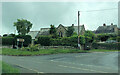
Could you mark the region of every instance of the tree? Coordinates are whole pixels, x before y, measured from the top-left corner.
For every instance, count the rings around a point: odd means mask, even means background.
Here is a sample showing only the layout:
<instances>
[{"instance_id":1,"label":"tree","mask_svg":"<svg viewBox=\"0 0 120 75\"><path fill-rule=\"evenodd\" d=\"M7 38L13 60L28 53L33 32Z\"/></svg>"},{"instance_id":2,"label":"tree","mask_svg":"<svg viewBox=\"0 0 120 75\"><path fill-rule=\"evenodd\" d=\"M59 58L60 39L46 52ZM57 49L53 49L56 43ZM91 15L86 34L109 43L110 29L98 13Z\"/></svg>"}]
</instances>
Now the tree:
<instances>
[{"instance_id":1,"label":"tree","mask_svg":"<svg viewBox=\"0 0 120 75\"><path fill-rule=\"evenodd\" d=\"M84 33L86 43L92 43L93 42L95 38L95 34L88 30L89 31L85 31L85 35Z\"/></svg>"},{"instance_id":2,"label":"tree","mask_svg":"<svg viewBox=\"0 0 120 75\"><path fill-rule=\"evenodd\" d=\"M69 27L68 28L66 35L67 33L67 37L69 37L73 35L74 30L73 26L71 26Z\"/></svg>"},{"instance_id":3,"label":"tree","mask_svg":"<svg viewBox=\"0 0 120 75\"><path fill-rule=\"evenodd\" d=\"M28 33L32 27L32 23L31 22L24 19L19 20L21 19L17 19L17 22L14 22L14 27L15 25L19 35L26 35L26 33Z\"/></svg>"},{"instance_id":4,"label":"tree","mask_svg":"<svg viewBox=\"0 0 120 75\"><path fill-rule=\"evenodd\" d=\"M52 38L57 38L57 35L55 26L51 24L50 27L50 31L49 32L52 36Z\"/></svg>"},{"instance_id":5,"label":"tree","mask_svg":"<svg viewBox=\"0 0 120 75\"><path fill-rule=\"evenodd\" d=\"M93 31L88 31L90 30L84 32L86 33L84 34L85 38L85 44L84 49L87 50L91 49L92 44L95 39L95 34L91 32Z\"/></svg>"},{"instance_id":6,"label":"tree","mask_svg":"<svg viewBox=\"0 0 120 75\"><path fill-rule=\"evenodd\" d=\"M3 37L7 37L8 35L9 34L4 34Z\"/></svg>"}]
</instances>

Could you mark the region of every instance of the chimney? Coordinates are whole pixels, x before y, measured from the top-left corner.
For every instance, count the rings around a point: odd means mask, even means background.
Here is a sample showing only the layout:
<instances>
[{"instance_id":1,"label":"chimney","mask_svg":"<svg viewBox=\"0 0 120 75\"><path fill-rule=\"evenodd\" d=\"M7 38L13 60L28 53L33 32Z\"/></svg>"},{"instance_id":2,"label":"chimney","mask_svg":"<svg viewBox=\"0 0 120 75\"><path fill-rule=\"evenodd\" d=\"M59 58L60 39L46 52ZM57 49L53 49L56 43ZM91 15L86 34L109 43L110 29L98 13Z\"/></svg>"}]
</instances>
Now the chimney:
<instances>
[{"instance_id":1,"label":"chimney","mask_svg":"<svg viewBox=\"0 0 120 75\"><path fill-rule=\"evenodd\" d=\"M72 27L74 27L74 24L72 24Z\"/></svg>"},{"instance_id":2,"label":"chimney","mask_svg":"<svg viewBox=\"0 0 120 75\"><path fill-rule=\"evenodd\" d=\"M113 23L110 24L113 25Z\"/></svg>"},{"instance_id":3,"label":"chimney","mask_svg":"<svg viewBox=\"0 0 120 75\"><path fill-rule=\"evenodd\" d=\"M103 25L104 26L106 26L105 22Z\"/></svg>"}]
</instances>

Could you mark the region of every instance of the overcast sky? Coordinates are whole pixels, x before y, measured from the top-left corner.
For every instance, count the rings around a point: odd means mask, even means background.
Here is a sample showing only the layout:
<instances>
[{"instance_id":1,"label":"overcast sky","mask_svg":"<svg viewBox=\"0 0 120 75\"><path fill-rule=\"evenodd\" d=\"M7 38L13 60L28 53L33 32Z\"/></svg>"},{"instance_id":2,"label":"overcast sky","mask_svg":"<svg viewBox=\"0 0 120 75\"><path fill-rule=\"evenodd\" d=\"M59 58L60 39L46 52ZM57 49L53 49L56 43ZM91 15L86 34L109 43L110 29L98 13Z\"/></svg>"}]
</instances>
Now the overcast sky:
<instances>
[{"instance_id":1,"label":"overcast sky","mask_svg":"<svg viewBox=\"0 0 120 75\"><path fill-rule=\"evenodd\" d=\"M14 33L15 29L15 26L14 28L13 23L17 21L17 19L26 19L32 22L33 26L31 30L40 30L40 28L50 27L50 24L54 24L56 27L60 24L64 25L65 26L71 26L73 24L77 25L77 11L81 11L80 19L80 24L84 24L86 30L95 30L104 23L107 23L105 24L110 25L112 23L118 25L118 9L114 9L114 8L118 8L118 3L116 2L3 2L2 5L2 33L0 33L1 34L10 33ZM99 11L87 12L81 12L84 11L88 11L90 10L101 10L103 11ZM102 9L110 9L112 10L102 10Z\"/></svg>"}]
</instances>

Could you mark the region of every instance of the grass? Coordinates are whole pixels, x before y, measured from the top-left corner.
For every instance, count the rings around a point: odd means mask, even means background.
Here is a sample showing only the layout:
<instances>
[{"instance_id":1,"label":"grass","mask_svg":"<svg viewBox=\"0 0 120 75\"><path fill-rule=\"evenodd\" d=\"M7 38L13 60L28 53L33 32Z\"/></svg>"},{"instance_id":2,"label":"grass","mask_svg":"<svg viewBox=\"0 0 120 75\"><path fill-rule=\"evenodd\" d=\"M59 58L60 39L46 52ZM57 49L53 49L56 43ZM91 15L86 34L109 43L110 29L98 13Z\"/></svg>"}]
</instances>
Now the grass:
<instances>
[{"instance_id":1,"label":"grass","mask_svg":"<svg viewBox=\"0 0 120 75\"><path fill-rule=\"evenodd\" d=\"M5 48L2 49L2 54L5 55L39 55L48 54L52 54L65 53L75 53L82 52L86 52L86 51L75 49L41 49L38 51L32 51L34 52L28 51L23 51L15 49Z\"/></svg>"},{"instance_id":2,"label":"grass","mask_svg":"<svg viewBox=\"0 0 120 75\"><path fill-rule=\"evenodd\" d=\"M0 65L0 67L2 67L2 73L3 73L3 75L4 75L4 73L18 73L17 75L19 74L19 69L15 68L10 65L4 62L0 61L0 64L2 64L2 65ZM7 75L7 74L5 74L5 75ZM8 75L9 75L9 74ZM13 74L14 75L14 74Z\"/></svg>"},{"instance_id":3,"label":"grass","mask_svg":"<svg viewBox=\"0 0 120 75\"><path fill-rule=\"evenodd\" d=\"M5 55L12 55L23 56L27 56L25 55L29 56L38 55L51 54L65 53L79 53L92 52L106 52L117 51L119 50L110 50L96 49L91 50L87 51L89 50L85 50L71 49L41 49L38 51L32 51L34 52L28 51L22 51L18 49L2 48L2 54Z\"/></svg>"},{"instance_id":4,"label":"grass","mask_svg":"<svg viewBox=\"0 0 120 75\"><path fill-rule=\"evenodd\" d=\"M111 52L120 51L118 50L111 50L99 49L95 49L87 51L90 52Z\"/></svg>"}]
</instances>

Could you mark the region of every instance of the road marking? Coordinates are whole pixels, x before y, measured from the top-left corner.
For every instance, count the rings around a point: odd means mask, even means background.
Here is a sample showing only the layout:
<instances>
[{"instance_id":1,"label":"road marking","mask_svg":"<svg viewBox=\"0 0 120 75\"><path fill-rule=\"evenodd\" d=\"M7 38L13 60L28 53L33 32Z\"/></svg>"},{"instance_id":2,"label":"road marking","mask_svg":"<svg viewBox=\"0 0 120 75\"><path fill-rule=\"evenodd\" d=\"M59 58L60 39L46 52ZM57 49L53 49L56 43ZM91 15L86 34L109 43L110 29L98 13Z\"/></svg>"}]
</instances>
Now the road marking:
<instances>
[{"instance_id":1,"label":"road marking","mask_svg":"<svg viewBox=\"0 0 120 75\"><path fill-rule=\"evenodd\" d=\"M105 68L107 69L114 70L109 67L99 66L90 65L84 64L78 64L83 66L87 66L90 67L88 66L99 68ZM76 63L64 62L61 63L73 64L77 64ZM59 62L61 61L57 61L51 60L53 62Z\"/></svg>"},{"instance_id":2,"label":"road marking","mask_svg":"<svg viewBox=\"0 0 120 75\"><path fill-rule=\"evenodd\" d=\"M24 67L24 66L18 64L14 64L25 69L27 69L33 71L37 73L43 73L45 72L40 72L36 70Z\"/></svg>"},{"instance_id":3,"label":"road marking","mask_svg":"<svg viewBox=\"0 0 120 75\"><path fill-rule=\"evenodd\" d=\"M77 69L90 71L103 73L107 73L109 72L100 71L88 69L82 68L73 67L69 66L59 65L58 66L70 68Z\"/></svg>"}]
</instances>

